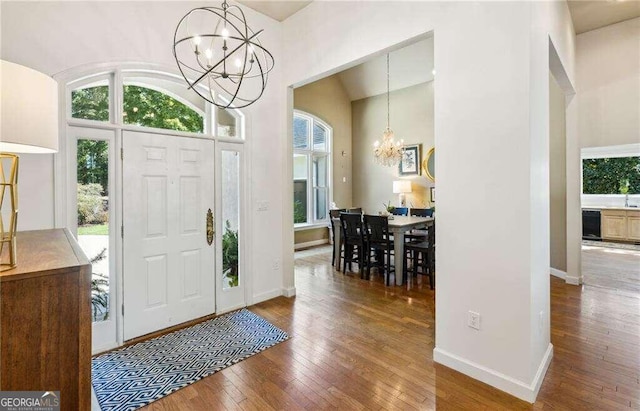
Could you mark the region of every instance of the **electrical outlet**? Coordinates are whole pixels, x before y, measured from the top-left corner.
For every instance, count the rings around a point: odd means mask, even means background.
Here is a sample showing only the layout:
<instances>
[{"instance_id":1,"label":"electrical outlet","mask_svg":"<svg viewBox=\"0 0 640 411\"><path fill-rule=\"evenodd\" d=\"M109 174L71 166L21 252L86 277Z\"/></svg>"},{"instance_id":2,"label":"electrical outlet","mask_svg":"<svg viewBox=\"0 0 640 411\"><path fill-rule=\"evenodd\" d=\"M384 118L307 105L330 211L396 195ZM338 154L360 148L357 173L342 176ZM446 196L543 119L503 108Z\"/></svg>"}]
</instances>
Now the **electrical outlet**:
<instances>
[{"instance_id":1,"label":"electrical outlet","mask_svg":"<svg viewBox=\"0 0 640 411\"><path fill-rule=\"evenodd\" d=\"M267 211L269 207L269 202L267 201L258 201L257 204L257 210L260 211Z\"/></svg>"},{"instance_id":2,"label":"electrical outlet","mask_svg":"<svg viewBox=\"0 0 640 411\"><path fill-rule=\"evenodd\" d=\"M473 329L480 330L480 326L481 316L478 312L469 311L468 314L468 326Z\"/></svg>"},{"instance_id":3,"label":"electrical outlet","mask_svg":"<svg viewBox=\"0 0 640 411\"><path fill-rule=\"evenodd\" d=\"M279 270L280 268L280 260L278 259L274 259L273 264L273 269L275 270Z\"/></svg>"},{"instance_id":4,"label":"electrical outlet","mask_svg":"<svg viewBox=\"0 0 640 411\"><path fill-rule=\"evenodd\" d=\"M346 177L343 177L342 180L343 183L346 183L347 180Z\"/></svg>"}]
</instances>

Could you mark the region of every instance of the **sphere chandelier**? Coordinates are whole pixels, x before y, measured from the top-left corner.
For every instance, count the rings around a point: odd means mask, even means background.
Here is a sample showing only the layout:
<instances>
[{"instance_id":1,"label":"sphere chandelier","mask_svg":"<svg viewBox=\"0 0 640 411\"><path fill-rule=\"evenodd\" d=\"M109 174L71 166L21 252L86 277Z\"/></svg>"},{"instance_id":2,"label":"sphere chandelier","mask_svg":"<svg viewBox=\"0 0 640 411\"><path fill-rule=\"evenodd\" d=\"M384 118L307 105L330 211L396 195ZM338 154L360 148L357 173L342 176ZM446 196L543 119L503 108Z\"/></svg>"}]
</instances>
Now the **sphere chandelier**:
<instances>
[{"instance_id":1,"label":"sphere chandelier","mask_svg":"<svg viewBox=\"0 0 640 411\"><path fill-rule=\"evenodd\" d=\"M253 31L247 24L244 12L237 6L228 4L225 0L220 7L203 7L191 9L179 22L174 33L173 51L178 68L191 89L207 101L220 108L243 108L257 101L263 94L267 84L268 76L274 65L273 55L262 46L258 37L264 30Z\"/></svg>"}]
</instances>

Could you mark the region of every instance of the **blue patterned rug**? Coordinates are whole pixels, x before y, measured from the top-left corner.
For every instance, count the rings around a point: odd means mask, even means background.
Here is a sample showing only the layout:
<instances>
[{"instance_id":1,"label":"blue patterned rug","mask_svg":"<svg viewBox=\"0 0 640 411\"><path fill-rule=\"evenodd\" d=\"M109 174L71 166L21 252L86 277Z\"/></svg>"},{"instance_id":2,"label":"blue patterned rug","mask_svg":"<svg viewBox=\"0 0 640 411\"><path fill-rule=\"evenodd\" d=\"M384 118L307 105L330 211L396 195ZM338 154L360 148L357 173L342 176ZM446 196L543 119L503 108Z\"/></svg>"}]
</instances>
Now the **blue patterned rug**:
<instances>
[{"instance_id":1,"label":"blue patterned rug","mask_svg":"<svg viewBox=\"0 0 640 411\"><path fill-rule=\"evenodd\" d=\"M92 384L102 411L135 410L175 391L264 350L287 339L287 334L259 316L245 309L242 309L172 333L98 356L92 359Z\"/></svg>"}]
</instances>

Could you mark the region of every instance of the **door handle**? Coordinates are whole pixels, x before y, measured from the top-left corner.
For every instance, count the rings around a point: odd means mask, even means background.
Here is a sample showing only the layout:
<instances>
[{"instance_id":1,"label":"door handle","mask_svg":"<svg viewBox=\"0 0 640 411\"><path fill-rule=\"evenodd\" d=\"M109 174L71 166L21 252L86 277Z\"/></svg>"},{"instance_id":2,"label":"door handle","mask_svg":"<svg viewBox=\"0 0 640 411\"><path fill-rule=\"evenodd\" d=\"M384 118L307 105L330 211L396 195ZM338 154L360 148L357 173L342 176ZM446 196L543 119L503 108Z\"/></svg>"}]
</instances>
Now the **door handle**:
<instances>
[{"instance_id":1,"label":"door handle","mask_svg":"<svg viewBox=\"0 0 640 411\"><path fill-rule=\"evenodd\" d=\"M206 232L207 242L209 246L213 243L214 235L214 226L213 215L211 209L208 209L206 217Z\"/></svg>"}]
</instances>

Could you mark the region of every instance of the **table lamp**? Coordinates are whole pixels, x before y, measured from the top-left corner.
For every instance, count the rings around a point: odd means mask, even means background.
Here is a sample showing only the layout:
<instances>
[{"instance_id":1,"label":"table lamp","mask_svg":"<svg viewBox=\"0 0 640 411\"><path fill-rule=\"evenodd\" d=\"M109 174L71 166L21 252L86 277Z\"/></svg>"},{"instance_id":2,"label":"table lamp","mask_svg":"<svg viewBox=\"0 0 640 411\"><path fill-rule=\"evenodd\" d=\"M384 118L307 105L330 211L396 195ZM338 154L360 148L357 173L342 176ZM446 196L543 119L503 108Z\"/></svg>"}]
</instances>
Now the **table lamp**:
<instances>
[{"instance_id":1,"label":"table lamp","mask_svg":"<svg viewBox=\"0 0 640 411\"><path fill-rule=\"evenodd\" d=\"M53 153L58 151L58 85L51 77L26 67L0 59L0 230L0 264L2 271L16 267L16 235L18 211L18 177L19 157L14 153ZM4 261L5 247L9 262Z\"/></svg>"},{"instance_id":2,"label":"table lamp","mask_svg":"<svg viewBox=\"0 0 640 411\"><path fill-rule=\"evenodd\" d=\"M399 194L399 207L406 207L406 199L405 194L412 192L411 184L411 180L398 180L393 182L393 194Z\"/></svg>"}]
</instances>

